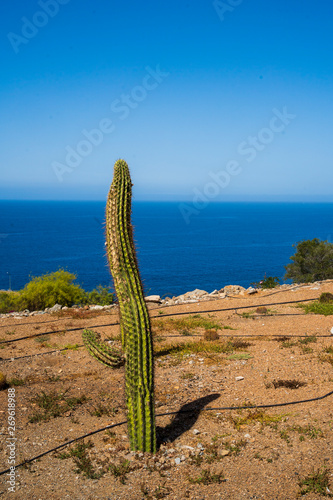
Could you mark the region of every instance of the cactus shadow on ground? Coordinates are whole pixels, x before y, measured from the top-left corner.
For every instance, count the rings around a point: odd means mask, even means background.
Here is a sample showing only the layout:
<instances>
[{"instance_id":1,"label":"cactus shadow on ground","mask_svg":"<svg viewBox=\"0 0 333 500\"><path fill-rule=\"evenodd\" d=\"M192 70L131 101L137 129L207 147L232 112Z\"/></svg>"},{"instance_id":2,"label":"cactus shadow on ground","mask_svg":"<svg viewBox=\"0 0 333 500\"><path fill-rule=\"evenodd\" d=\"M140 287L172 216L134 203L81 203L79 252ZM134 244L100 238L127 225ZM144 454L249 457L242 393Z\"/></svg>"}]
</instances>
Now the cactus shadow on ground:
<instances>
[{"instance_id":1,"label":"cactus shadow on ground","mask_svg":"<svg viewBox=\"0 0 333 500\"><path fill-rule=\"evenodd\" d=\"M205 396L183 405L181 407L170 423L164 427L157 426L157 448L166 440L170 442L174 441L183 434L192 428L198 419L202 410L210 403L211 403L220 397L220 394L216 393Z\"/></svg>"}]
</instances>

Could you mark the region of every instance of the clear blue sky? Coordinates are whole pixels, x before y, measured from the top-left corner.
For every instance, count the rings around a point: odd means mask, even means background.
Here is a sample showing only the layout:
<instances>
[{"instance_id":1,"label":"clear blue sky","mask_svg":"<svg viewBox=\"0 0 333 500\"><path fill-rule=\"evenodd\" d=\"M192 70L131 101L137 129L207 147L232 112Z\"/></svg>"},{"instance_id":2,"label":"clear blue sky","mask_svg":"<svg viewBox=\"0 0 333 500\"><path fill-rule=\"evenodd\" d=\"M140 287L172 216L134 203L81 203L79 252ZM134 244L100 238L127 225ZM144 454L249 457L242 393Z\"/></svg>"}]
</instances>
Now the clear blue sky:
<instances>
[{"instance_id":1,"label":"clear blue sky","mask_svg":"<svg viewBox=\"0 0 333 500\"><path fill-rule=\"evenodd\" d=\"M131 168L135 199L184 200L205 197L215 201L237 200L333 201L332 133L333 129L333 3L326 1L295 0L225 0L215 4L206 0L165 2L52 0L1 2L0 10L1 62L1 145L0 199L105 199L112 179L113 163L123 157Z\"/></svg>"}]
</instances>

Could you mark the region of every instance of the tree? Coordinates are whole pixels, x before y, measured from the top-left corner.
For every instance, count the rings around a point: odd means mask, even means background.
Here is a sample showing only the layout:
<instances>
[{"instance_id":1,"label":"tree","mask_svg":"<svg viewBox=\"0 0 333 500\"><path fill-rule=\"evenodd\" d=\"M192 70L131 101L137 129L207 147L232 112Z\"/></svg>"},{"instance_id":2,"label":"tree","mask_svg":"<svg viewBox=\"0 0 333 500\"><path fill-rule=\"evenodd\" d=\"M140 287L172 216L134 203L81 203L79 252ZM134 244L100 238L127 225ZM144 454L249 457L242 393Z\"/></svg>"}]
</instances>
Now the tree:
<instances>
[{"instance_id":1,"label":"tree","mask_svg":"<svg viewBox=\"0 0 333 500\"><path fill-rule=\"evenodd\" d=\"M316 238L310 240L304 240L292 246L296 248L296 253L289 259L293 262L284 267L286 270L285 279L291 279L295 282L313 282L333 278L333 244L328 242L327 240L323 241Z\"/></svg>"}]
</instances>

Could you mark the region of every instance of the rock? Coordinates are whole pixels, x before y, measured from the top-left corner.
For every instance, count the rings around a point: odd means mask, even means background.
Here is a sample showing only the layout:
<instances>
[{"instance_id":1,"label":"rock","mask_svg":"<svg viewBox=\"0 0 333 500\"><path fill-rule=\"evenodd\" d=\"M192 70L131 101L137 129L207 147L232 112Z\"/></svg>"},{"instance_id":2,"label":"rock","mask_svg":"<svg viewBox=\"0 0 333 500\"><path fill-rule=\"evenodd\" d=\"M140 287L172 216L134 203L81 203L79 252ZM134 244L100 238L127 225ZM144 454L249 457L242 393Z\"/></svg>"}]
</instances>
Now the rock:
<instances>
[{"instance_id":1,"label":"rock","mask_svg":"<svg viewBox=\"0 0 333 500\"><path fill-rule=\"evenodd\" d=\"M200 434L200 431L198 429L194 429L193 432L194 435L196 435Z\"/></svg>"},{"instance_id":2,"label":"rock","mask_svg":"<svg viewBox=\"0 0 333 500\"><path fill-rule=\"evenodd\" d=\"M104 306L98 305L92 305L88 307L90 308L88 309L97 311L99 310L103 310L104 308Z\"/></svg>"},{"instance_id":3,"label":"rock","mask_svg":"<svg viewBox=\"0 0 333 500\"><path fill-rule=\"evenodd\" d=\"M219 291L215 289L215 290L208 295L213 296L219 295Z\"/></svg>"},{"instance_id":4,"label":"rock","mask_svg":"<svg viewBox=\"0 0 333 500\"><path fill-rule=\"evenodd\" d=\"M49 308L47 312L52 313L59 312L62 308L63 307L59 304L55 304L52 308Z\"/></svg>"},{"instance_id":5,"label":"rock","mask_svg":"<svg viewBox=\"0 0 333 500\"><path fill-rule=\"evenodd\" d=\"M254 294L259 292L255 289L256 288L250 287L245 291L249 294Z\"/></svg>"},{"instance_id":6,"label":"rock","mask_svg":"<svg viewBox=\"0 0 333 500\"><path fill-rule=\"evenodd\" d=\"M236 379L234 380L239 381L244 380L244 377L242 376L238 376L234 378Z\"/></svg>"},{"instance_id":7,"label":"rock","mask_svg":"<svg viewBox=\"0 0 333 500\"><path fill-rule=\"evenodd\" d=\"M205 296L209 295L207 291L202 290L198 289L196 289L194 290L185 294L184 295L186 299L192 299L201 298Z\"/></svg>"},{"instance_id":8,"label":"rock","mask_svg":"<svg viewBox=\"0 0 333 500\"><path fill-rule=\"evenodd\" d=\"M221 456L226 456L230 454L230 451L228 450L222 450L220 453Z\"/></svg>"},{"instance_id":9,"label":"rock","mask_svg":"<svg viewBox=\"0 0 333 500\"><path fill-rule=\"evenodd\" d=\"M245 288L241 286L237 285L228 285L224 287L224 293L226 293L228 295L237 295L245 291Z\"/></svg>"},{"instance_id":10,"label":"rock","mask_svg":"<svg viewBox=\"0 0 333 500\"><path fill-rule=\"evenodd\" d=\"M65 305L62 309L63 311L67 311L69 308L66 306Z\"/></svg>"},{"instance_id":11,"label":"rock","mask_svg":"<svg viewBox=\"0 0 333 500\"><path fill-rule=\"evenodd\" d=\"M331 333L332 336L333 334L333 326L330 331Z\"/></svg>"},{"instance_id":12,"label":"rock","mask_svg":"<svg viewBox=\"0 0 333 500\"><path fill-rule=\"evenodd\" d=\"M178 465L182 462L181 461L180 457L176 457L174 460L176 465Z\"/></svg>"},{"instance_id":13,"label":"rock","mask_svg":"<svg viewBox=\"0 0 333 500\"><path fill-rule=\"evenodd\" d=\"M145 299L146 302L150 302L161 303L161 297L158 295L149 295L151 296L146 296Z\"/></svg>"}]
</instances>

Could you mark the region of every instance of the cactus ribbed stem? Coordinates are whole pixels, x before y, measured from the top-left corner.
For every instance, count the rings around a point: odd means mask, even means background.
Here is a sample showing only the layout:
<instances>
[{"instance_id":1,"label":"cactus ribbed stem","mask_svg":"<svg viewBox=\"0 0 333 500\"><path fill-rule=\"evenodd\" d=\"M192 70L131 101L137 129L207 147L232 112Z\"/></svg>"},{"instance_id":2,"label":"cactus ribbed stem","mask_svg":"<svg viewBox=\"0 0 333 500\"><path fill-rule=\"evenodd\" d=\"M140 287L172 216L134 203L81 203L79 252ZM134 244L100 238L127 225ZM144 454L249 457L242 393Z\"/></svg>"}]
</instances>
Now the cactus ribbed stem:
<instances>
[{"instance_id":1,"label":"cactus ribbed stem","mask_svg":"<svg viewBox=\"0 0 333 500\"><path fill-rule=\"evenodd\" d=\"M120 351L111 347L104 342L100 341L100 335L96 333L91 330L83 330L82 336L84 343L89 353L97 360L105 365L116 368L124 364L124 358Z\"/></svg>"},{"instance_id":2,"label":"cactus ribbed stem","mask_svg":"<svg viewBox=\"0 0 333 500\"><path fill-rule=\"evenodd\" d=\"M126 354L126 378L125 382L128 411L128 426L131 449L147 452L156 452L156 436L154 402L154 385L153 352L151 328L147 307L145 301L137 263L131 223L131 206L132 184L128 166L124 160L118 160L114 167L114 175L108 198L106 212L106 223L107 251L109 263L119 304L122 344Z\"/></svg>"}]
</instances>

